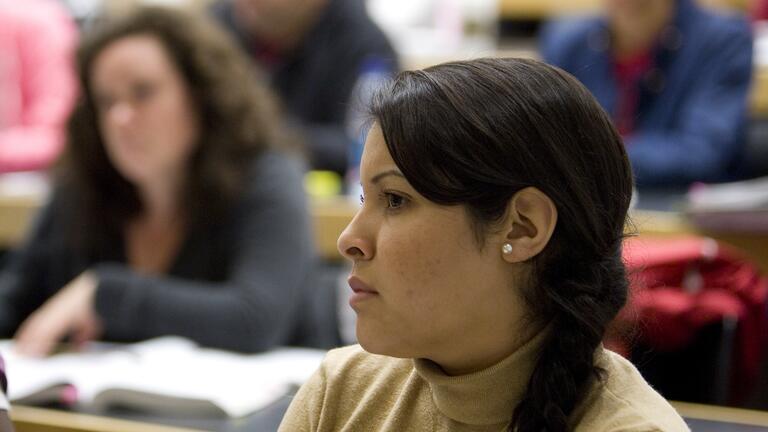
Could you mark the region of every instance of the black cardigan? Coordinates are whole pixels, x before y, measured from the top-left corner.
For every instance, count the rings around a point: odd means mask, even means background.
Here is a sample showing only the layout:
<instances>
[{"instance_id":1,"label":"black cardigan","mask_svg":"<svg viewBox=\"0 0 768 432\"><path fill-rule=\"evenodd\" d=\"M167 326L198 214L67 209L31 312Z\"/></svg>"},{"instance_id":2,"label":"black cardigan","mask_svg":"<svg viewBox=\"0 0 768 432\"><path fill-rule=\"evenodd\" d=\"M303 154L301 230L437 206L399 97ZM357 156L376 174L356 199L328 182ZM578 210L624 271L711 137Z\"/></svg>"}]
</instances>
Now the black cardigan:
<instances>
[{"instance_id":1,"label":"black cardigan","mask_svg":"<svg viewBox=\"0 0 768 432\"><path fill-rule=\"evenodd\" d=\"M104 323L104 340L132 341L165 335L181 335L206 346L242 351L259 351L276 345L297 344L317 345L310 334L322 324L327 328L334 326L335 318L327 313L320 317L311 302L315 259L310 222L303 190L301 164L282 155L267 153L255 162L246 190L225 220L188 234L167 275L153 276L138 274L127 266L123 239L112 244L95 259L73 247L67 234L78 221L73 219L67 197L57 191L38 217L30 236L22 247L14 253L0 275L0 337L10 337L26 318L61 288L86 269L94 271L99 280L95 298L95 309Z\"/></svg>"}]
</instances>

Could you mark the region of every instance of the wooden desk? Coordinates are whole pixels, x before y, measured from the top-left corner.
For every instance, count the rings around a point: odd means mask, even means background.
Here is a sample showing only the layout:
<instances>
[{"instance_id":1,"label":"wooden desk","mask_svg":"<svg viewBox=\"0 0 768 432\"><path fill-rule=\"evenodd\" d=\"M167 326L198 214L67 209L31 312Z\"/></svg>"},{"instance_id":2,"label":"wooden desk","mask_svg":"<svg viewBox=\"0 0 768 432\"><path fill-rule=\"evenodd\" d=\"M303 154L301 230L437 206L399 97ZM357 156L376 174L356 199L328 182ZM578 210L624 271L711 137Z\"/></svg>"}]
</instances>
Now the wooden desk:
<instances>
[{"instance_id":1,"label":"wooden desk","mask_svg":"<svg viewBox=\"0 0 768 432\"><path fill-rule=\"evenodd\" d=\"M764 66L758 67L754 71L752 87L750 91L750 110L752 115L758 117L768 117L768 66Z\"/></svg>"},{"instance_id":2,"label":"wooden desk","mask_svg":"<svg viewBox=\"0 0 768 432\"><path fill-rule=\"evenodd\" d=\"M24 196L14 197L0 196L0 248L6 249L14 246L20 243L40 206L41 197L37 196Z\"/></svg>"},{"instance_id":3,"label":"wooden desk","mask_svg":"<svg viewBox=\"0 0 768 432\"><path fill-rule=\"evenodd\" d=\"M260 421L259 416L281 417L291 399L287 398L276 405L274 412L257 413L245 419L235 420L225 420L196 429L191 429L159 425L163 421L158 418L157 423L149 421L140 422L47 409L14 406L11 415L18 432L97 432L190 432L202 430L226 430L232 432L271 432L275 429L276 419L272 418L265 422ZM768 412L677 402L671 402L673 406L685 419L694 431L727 432L768 432Z\"/></svg>"},{"instance_id":4,"label":"wooden desk","mask_svg":"<svg viewBox=\"0 0 768 432\"><path fill-rule=\"evenodd\" d=\"M335 198L326 201L314 202L310 207L314 217L314 224L316 236L316 245L323 256L333 258L339 257L335 244L338 236L354 214L358 205L344 198ZM10 197L0 195L0 249L7 249L17 246L23 239L41 205L41 198L37 196L28 196Z\"/></svg>"},{"instance_id":5,"label":"wooden desk","mask_svg":"<svg viewBox=\"0 0 768 432\"><path fill-rule=\"evenodd\" d=\"M502 19L515 20L544 20L558 15L573 14L596 12L602 9L603 0L499 0L499 15Z\"/></svg>"},{"instance_id":6,"label":"wooden desk","mask_svg":"<svg viewBox=\"0 0 768 432\"><path fill-rule=\"evenodd\" d=\"M768 234L703 232L690 225L682 216L676 213L663 212L637 211L631 216L639 234L645 236L705 235L734 246L745 251L767 275L768 273ZM312 212L316 246L320 255L327 260L337 260L341 258L336 247L336 242L340 234L352 218L359 207L355 202L343 197L312 201L310 208ZM16 246L23 237L40 205L38 197L0 197L0 248L8 248Z\"/></svg>"},{"instance_id":7,"label":"wooden desk","mask_svg":"<svg viewBox=\"0 0 768 432\"><path fill-rule=\"evenodd\" d=\"M687 222L683 216L678 213L670 212L636 211L630 216L639 236L658 237L668 237L690 235L701 235L710 237L726 244L732 245L745 252L764 274L768 274L768 233L747 233L711 232L698 229Z\"/></svg>"},{"instance_id":8,"label":"wooden desk","mask_svg":"<svg viewBox=\"0 0 768 432\"><path fill-rule=\"evenodd\" d=\"M101 413L95 415L86 413L21 406L13 406L10 414L18 432L51 432L55 431L72 432L190 432L203 431L236 432L274 432L278 427L291 401L292 396L285 396L274 403L248 416L241 418L197 418L185 416L168 416L132 411L111 411L107 414Z\"/></svg>"},{"instance_id":9,"label":"wooden desk","mask_svg":"<svg viewBox=\"0 0 768 432\"><path fill-rule=\"evenodd\" d=\"M592 13L601 10L606 0L498 0L499 18L511 20L544 20L558 15ZM702 6L726 9L747 10L749 2L745 0L698 0Z\"/></svg>"},{"instance_id":10,"label":"wooden desk","mask_svg":"<svg viewBox=\"0 0 768 432\"><path fill-rule=\"evenodd\" d=\"M351 200L343 197L318 201L314 201L311 206L316 246L321 256L325 259L334 261L341 259L341 257L336 246L337 240L341 233L349 223L359 208L359 205Z\"/></svg>"},{"instance_id":11,"label":"wooden desk","mask_svg":"<svg viewBox=\"0 0 768 432\"><path fill-rule=\"evenodd\" d=\"M50 409L46 409L21 406L13 406L11 410L11 417L17 432L193 432L198 429L192 429L164 426L156 424L131 421Z\"/></svg>"},{"instance_id":12,"label":"wooden desk","mask_svg":"<svg viewBox=\"0 0 768 432\"><path fill-rule=\"evenodd\" d=\"M676 410L687 420L691 419L723 423L723 431L737 431L738 425L753 426L750 430L764 430L768 431L768 412L717 406L672 401L671 403Z\"/></svg>"}]
</instances>

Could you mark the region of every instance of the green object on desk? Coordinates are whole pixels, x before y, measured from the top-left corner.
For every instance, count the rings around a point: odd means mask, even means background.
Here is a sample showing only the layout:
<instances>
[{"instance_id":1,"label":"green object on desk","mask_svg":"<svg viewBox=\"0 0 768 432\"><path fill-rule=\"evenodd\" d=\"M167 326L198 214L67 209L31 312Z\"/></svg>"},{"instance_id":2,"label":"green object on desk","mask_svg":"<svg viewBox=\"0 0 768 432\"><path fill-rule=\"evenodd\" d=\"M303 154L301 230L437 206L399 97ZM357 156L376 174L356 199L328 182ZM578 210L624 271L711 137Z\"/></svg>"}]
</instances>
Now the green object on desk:
<instances>
[{"instance_id":1,"label":"green object on desk","mask_svg":"<svg viewBox=\"0 0 768 432\"><path fill-rule=\"evenodd\" d=\"M314 170L309 172L305 175L304 182L305 189L310 196L314 198L326 198L339 195L341 192L342 179L338 174L332 171L326 171Z\"/></svg>"}]
</instances>

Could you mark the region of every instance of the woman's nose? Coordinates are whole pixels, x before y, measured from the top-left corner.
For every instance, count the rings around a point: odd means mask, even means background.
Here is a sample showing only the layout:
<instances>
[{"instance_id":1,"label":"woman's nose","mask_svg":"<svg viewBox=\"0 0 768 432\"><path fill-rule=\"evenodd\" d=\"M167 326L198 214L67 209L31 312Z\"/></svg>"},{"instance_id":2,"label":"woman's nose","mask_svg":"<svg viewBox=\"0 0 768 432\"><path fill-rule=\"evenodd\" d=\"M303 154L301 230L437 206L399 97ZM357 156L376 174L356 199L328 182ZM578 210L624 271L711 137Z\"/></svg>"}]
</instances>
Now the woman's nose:
<instances>
[{"instance_id":1,"label":"woman's nose","mask_svg":"<svg viewBox=\"0 0 768 432\"><path fill-rule=\"evenodd\" d=\"M341 234L337 242L337 247L342 256L354 262L362 260L370 260L374 254L373 242L371 236L365 234L361 217L361 213L359 212Z\"/></svg>"},{"instance_id":2,"label":"woman's nose","mask_svg":"<svg viewBox=\"0 0 768 432\"><path fill-rule=\"evenodd\" d=\"M108 121L112 124L118 126L124 126L128 124L132 121L135 114L133 107L129 103L125 102L119 102L110 108L108 115Z\"/></svg>"}]
</instances>

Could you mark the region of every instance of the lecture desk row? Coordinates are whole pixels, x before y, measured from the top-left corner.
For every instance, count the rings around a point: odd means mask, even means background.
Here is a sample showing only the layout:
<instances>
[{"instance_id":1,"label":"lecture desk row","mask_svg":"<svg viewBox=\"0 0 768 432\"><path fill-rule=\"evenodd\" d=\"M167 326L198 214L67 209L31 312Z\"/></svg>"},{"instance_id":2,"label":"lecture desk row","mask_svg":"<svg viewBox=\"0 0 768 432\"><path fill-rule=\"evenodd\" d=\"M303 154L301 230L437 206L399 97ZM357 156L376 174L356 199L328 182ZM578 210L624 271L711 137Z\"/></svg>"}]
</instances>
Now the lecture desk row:
<instances>
[{"instance_id":1,"label":"lecture desk row","mask_svg":"<svg viewBox=\"0 0 768 432\"><path fill-rule=\"evenodd\" d=\"M737 247L742 250L760 267L763 272L768 273L768 233L757 233L743 232L739 233L701 232L689 224L680 213L668 211L637 210L631 213L631 217L640 235L649 236L705 235ZM311 207L315 236L315 242L320 255L325 259L335 261L341 258L336 246L336 239L349 222L359 206L355 201L344 197L313 200ZM19 244L40 205L40 196L0 196L0 249L7 249Z\"/></svg>"}]
</instances>

